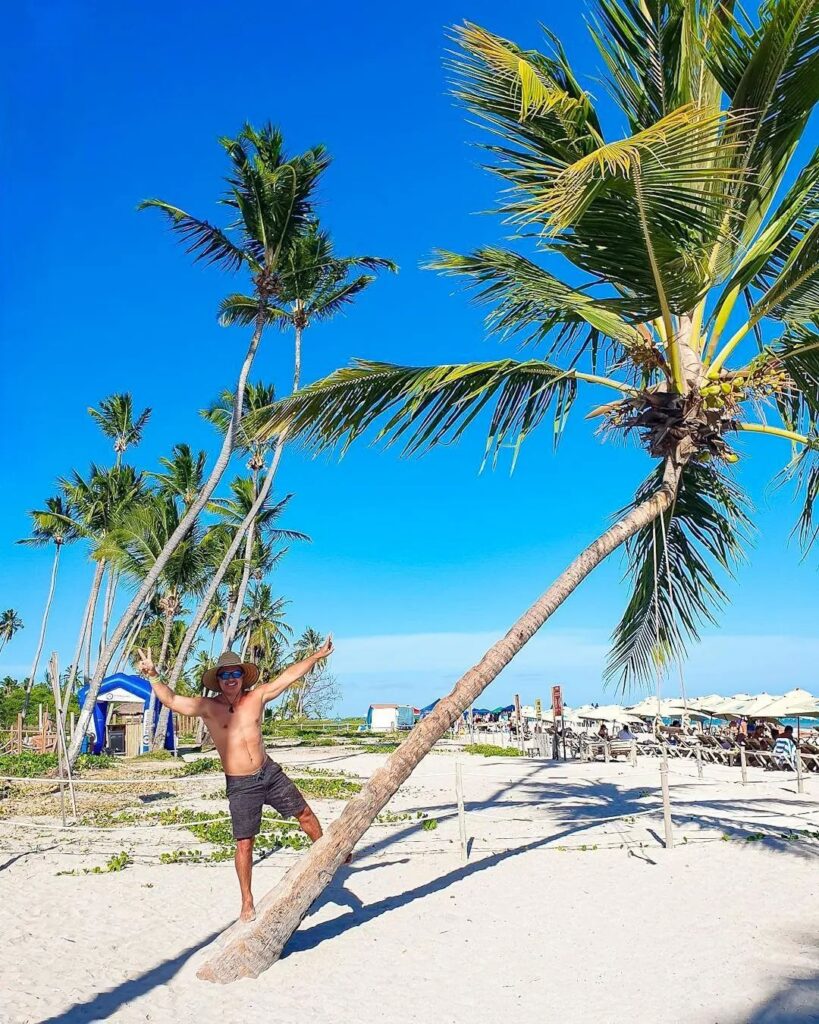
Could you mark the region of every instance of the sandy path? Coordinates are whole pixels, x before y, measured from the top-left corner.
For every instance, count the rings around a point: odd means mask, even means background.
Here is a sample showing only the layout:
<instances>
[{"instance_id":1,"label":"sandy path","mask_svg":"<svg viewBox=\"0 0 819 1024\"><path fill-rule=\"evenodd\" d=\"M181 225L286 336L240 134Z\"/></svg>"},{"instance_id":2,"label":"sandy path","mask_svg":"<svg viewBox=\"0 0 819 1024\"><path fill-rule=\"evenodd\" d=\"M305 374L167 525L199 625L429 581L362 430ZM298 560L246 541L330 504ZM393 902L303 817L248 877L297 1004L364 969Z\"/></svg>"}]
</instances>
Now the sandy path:
<instances>
[{"instance_id":1,"label":"sandy path","mask_svg":"<svg viewBox=\"0 0 819 1024\"><path fill-rule=\"evenodd\" d=\"M231 920L238 906L232 864L160 866L148 857L116 875L58 876L57 870L104 861L56 850L17 856L36 840L28 831L2 826L0 860L0 1018L3 1022L160 1021L198 1022L356 1022L377 1017L389 1024L409 1022L646 1022L724 1024L819 1021L819 966L816 901L819 878L819 842L745 841L747 835L779 836L797 827L819 829L819 778L810 778L806 796L759 771L747 788L725 780L738 774L711 768L700 784L691 765L672 765L677 847L668 853L658 845L657 763L568 765L510 759L464 758L470 858L463 864L457 839L451 754L428 757L389 809L426 812L440 822L435 832L422 831L418 820L373 828L364 839L356 864L333 884L328 899L305 921L283 960L259 979L221 988L195 979L202 948ZM273 884L297 855L281 852L256 866L255 889L259 895ZM375 754L330 761L324 749L309 761L367 775L384 760ZM123 848L122 838L104 835L91 848ZM309 758L302 749L281 754L285 764ZM196 840L177 836L176 845L196 846ZM331 808L314 803L325 819Z\"/></svg>"}]
</instances>

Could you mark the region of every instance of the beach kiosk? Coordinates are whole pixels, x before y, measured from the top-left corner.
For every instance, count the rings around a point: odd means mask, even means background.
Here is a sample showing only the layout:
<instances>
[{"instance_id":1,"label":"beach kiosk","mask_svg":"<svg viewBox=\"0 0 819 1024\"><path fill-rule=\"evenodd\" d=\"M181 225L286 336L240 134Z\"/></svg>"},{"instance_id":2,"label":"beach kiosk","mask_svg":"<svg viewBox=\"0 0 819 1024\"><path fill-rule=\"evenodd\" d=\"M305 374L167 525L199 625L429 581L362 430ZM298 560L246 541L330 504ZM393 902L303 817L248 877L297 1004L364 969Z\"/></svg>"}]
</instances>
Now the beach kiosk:
<instances>
[{"instance_id":1,"label":"beach kiosk","mask_svg":"<svg viewBox=\"0 0 819 1024\"><path fill-rule=\"evenodd\" d=\"M415 719L413 706L400 704L370 704L367 715L367 730L372 731L383 731L388 732L409 729L413 727Z\"/></svg>"},{"instance_id":2,"label":"beach kiosk","mask_svg":"<svg viewBox=\"0 0 819 1024\"><path fill-rule=\"evenodd\" d=\"M139 676L117 673L104 679L93 712L93 728L95 736L90 747L91 752L98 754L106 751L132 757L145 752L151 747L144 739L151 736L161 708L160 702L154 702L153 721L149 723L151 687L147 681ZM169 750L174 750L173 715L169 714L164 747ZM78 691L78 701L82 707L89 688L83 685Z\"/></svg>"}]
</instances>

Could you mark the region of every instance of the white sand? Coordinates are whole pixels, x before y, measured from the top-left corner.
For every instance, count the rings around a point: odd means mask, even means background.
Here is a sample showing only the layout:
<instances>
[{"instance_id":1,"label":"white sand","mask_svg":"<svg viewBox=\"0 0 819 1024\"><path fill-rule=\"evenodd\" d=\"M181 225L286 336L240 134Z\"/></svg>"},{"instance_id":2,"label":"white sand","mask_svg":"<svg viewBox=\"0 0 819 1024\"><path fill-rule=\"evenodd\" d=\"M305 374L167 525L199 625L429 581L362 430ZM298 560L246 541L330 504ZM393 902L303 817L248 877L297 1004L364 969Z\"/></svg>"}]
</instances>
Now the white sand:
<instances>
[{"instance_id":1,"label":"white sand","mask_svg":"<svg viewBox=\"0 0 819 1024\"><path fill-rule=\"evenodd\" d=\"M817 944L818 841L744 840L749 833L775 837L795 828L819 831L819 776L808 777L806 795L796 795L793 779L752 770L750 786L739 786L739 770L706 767L707 782L697 782L693 762L672 762L676 849L661 849L662 816L639 813L658 806L658 763L588 765L464 757L468 833L474 840L467 865L461 861L454 807L454 755L436 753L426 759L389 808L427 811L441 822L436 831L422 831L417 821L374 827L362 842L355 866L337 877L325 902L306 919L284 958L259 979L221 988L195 979L204 946L230 922L239 907L232 865L158 865L157 851L198 845L186 831L140 833L135 865L113 875L57 876L57 870L104 863L111 852L130 846L132 832L99 834L72 847L55 832L0 824L0 1018L4 1022L194 1022L198 1024L351 1022L560 1022L734 1024L819 1021L819 948ZM319 748L310 761L367 775L384 761L377 755L344 756ZM254 889L260 897L299 855L282 852L256 866ZM280 755L285 765L312 757L300 748ZM313 801L324 820L337 806ZM59 844L56 849L25 855L25 849ZM598 820L636 813L634 820Z\"/></svg>"}]
</instances>

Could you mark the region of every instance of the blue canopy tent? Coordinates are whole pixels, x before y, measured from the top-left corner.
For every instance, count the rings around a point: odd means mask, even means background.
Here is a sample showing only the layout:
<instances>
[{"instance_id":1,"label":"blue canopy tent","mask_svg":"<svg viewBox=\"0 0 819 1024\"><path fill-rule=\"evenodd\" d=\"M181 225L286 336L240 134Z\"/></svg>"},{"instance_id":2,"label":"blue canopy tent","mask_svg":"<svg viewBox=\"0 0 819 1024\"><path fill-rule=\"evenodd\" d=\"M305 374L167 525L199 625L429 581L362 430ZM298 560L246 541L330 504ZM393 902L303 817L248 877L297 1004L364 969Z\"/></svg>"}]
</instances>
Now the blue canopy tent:
<instances>
[{"instance_id":1,"label":"blue canopy tent","mask_svg":"<svg viewBox=\"0 0 819 1024\"><path fill-rule=\"evenodd\" d=\"M92 749L93 754L100 754L106 746L106 725L108 706L111 702L130 703L141 703L143 707L143 725L148 712L151 690L149 683L142 677L117 673L103 680L93 712L95 738ZM170 750L174 750L173 715L169 714L164 747ZM84 704L88 691L88 685L79 688L77 695L80 705ZM155 727L161 707L160 702L155 702L152 727Z\"/></svg>"},{"instance_id":2,"label":"blue canopy tent","mask_svg":"<svg viewBox=\"0 0 819 1024\"><path fill-rule=\"evenodd\" d=\"M423 719L430 713L431 713L440 701L440 697L430 704L420 710L418 714L419 719ZM462 718L467 719L469 715L469 711L464 711Z\"/></svg>"}]
</instances>

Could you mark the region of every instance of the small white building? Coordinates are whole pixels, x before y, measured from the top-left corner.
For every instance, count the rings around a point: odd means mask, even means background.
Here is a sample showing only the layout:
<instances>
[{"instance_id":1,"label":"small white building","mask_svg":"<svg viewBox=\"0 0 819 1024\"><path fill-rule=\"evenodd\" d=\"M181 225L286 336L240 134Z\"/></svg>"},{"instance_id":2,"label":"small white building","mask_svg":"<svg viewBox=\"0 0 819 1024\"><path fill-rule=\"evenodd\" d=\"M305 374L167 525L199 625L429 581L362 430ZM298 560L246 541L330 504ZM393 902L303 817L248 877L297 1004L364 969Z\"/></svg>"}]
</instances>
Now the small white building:
<instances>
[{"instance_id":1,"label":"small white building","mask_svg":"<svg viewBox=\"0 0 819 1024\"><path fill-rule=\"evenodd\" d=\"M415 720L414 708L410 705L388 704L371 704L368 710L367 717L367 730L372 731L379 731L392 732L401 729L411 729Z\"/></svg>"}]
</instances>

